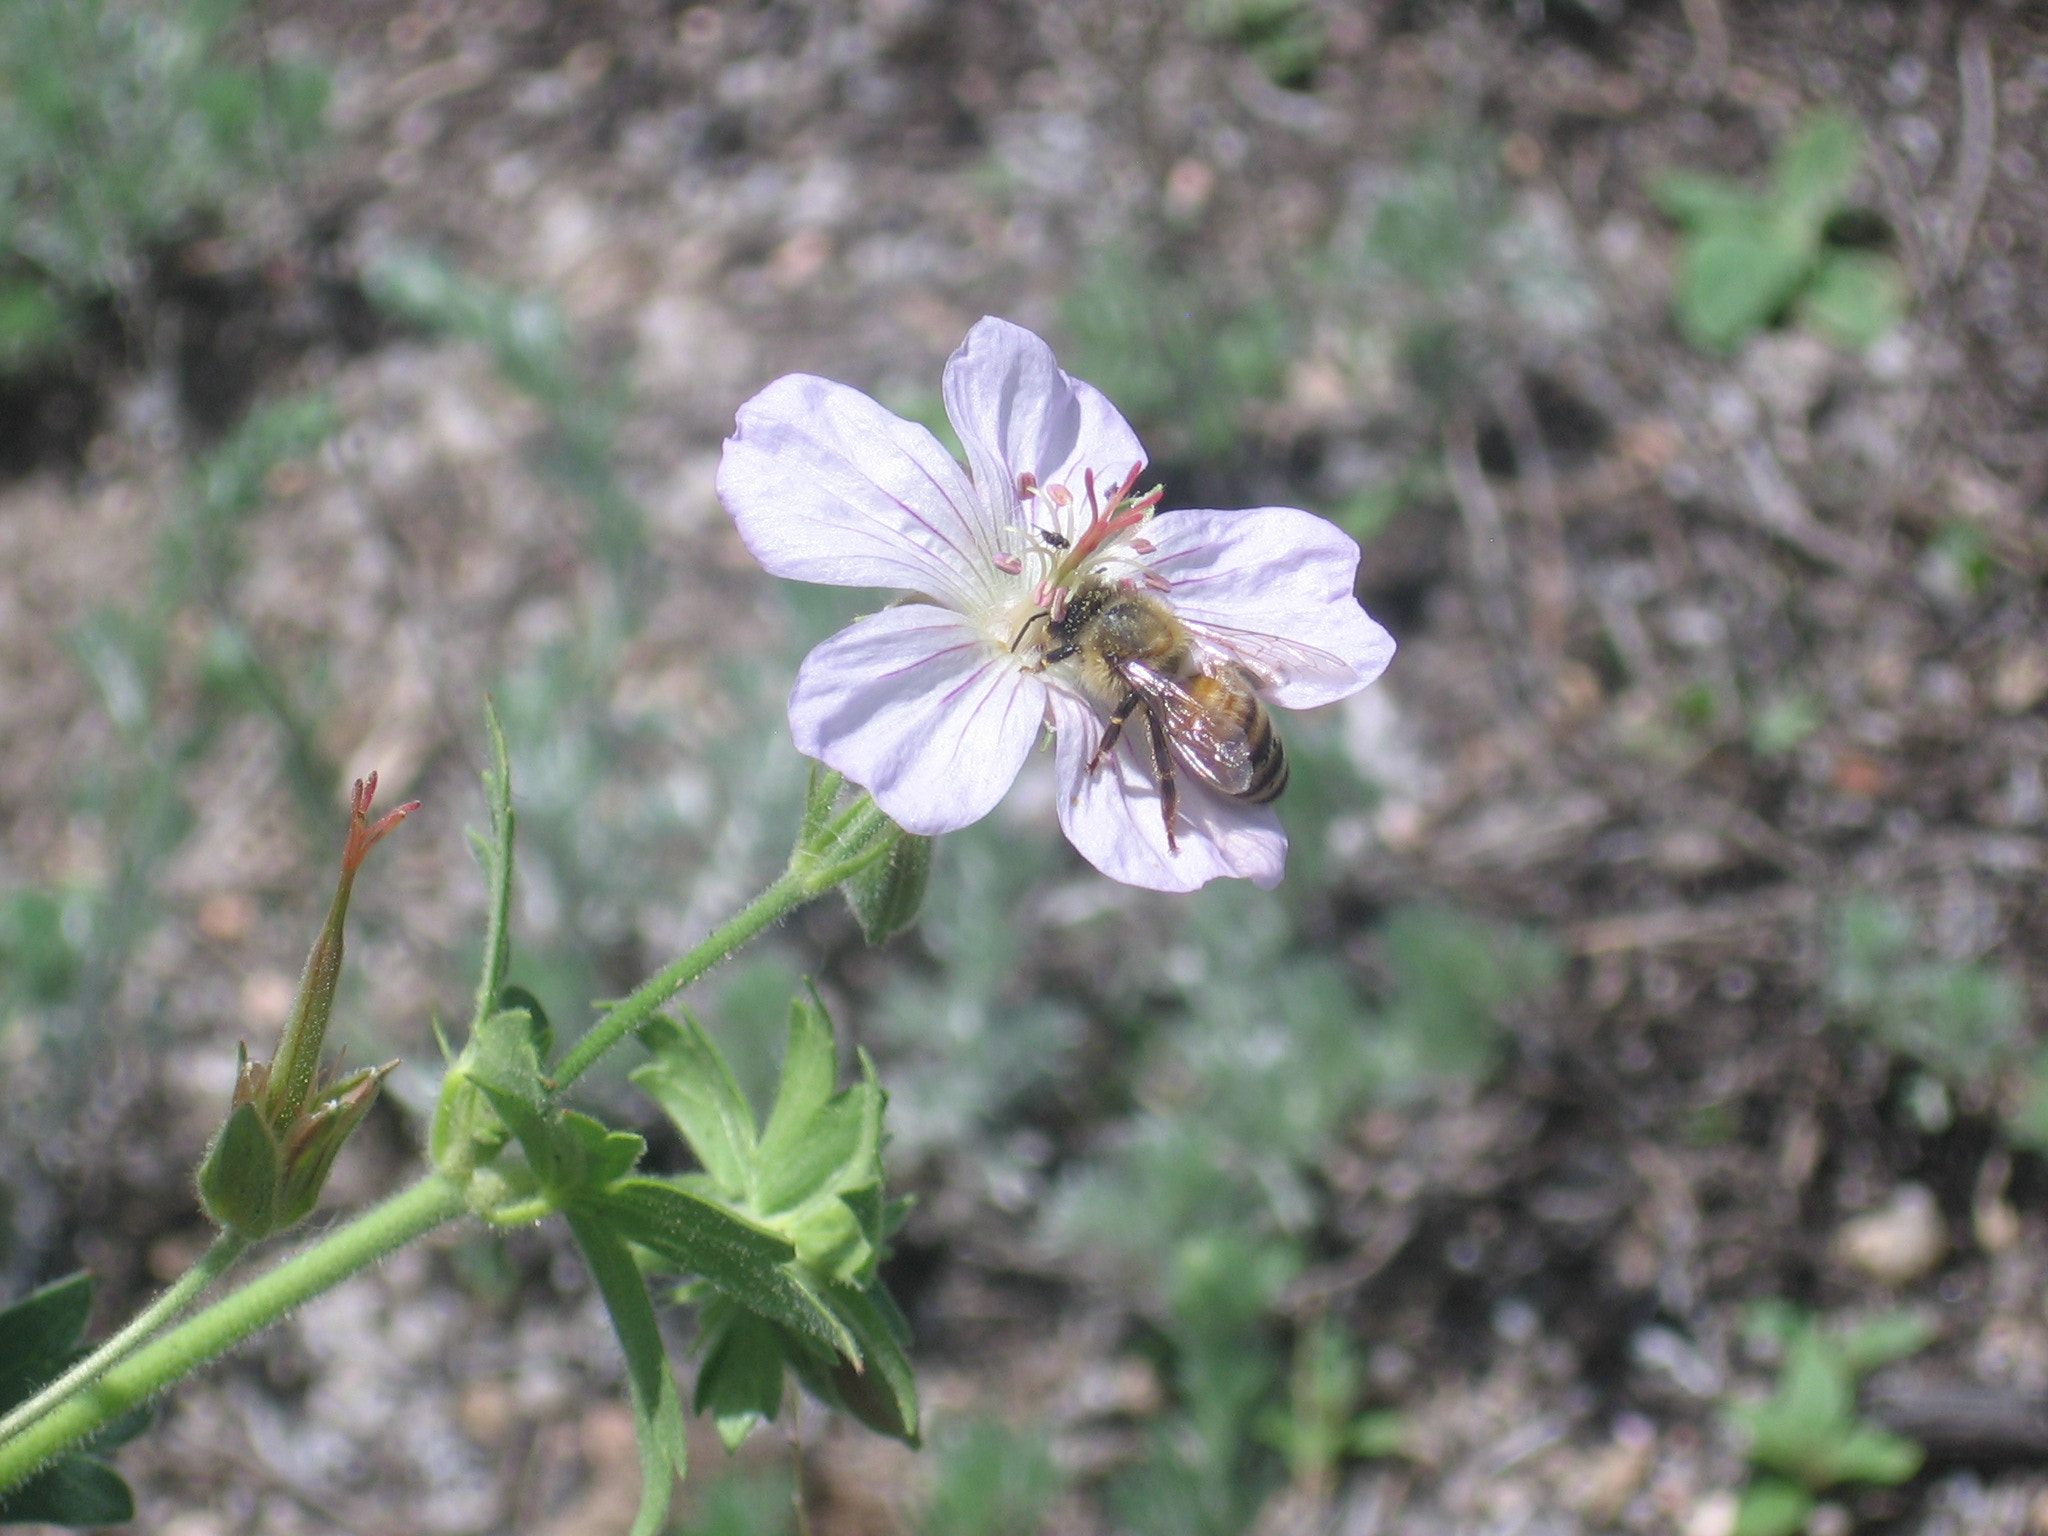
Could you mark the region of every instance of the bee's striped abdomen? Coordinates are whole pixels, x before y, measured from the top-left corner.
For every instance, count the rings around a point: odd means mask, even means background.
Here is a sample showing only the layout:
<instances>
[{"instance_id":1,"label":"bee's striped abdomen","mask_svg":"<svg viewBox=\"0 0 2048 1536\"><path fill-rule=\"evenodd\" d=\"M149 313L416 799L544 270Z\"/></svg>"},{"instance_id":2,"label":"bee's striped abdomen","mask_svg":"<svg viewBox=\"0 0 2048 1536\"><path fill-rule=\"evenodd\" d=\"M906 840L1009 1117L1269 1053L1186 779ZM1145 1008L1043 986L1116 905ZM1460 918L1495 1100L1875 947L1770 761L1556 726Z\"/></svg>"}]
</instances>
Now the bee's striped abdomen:
<instances>
[{"instance_id":1,"label":"bee's striped abdomen","mask_svg":"<svg viewBox=\"0 0 2048 1536\"><path fill-rule=\"evenodd\" d=\"M1250 782L1239 798L1251 803L1260 804L1271 802L1281 794L1288 782L1289 770L1284 748L1268 713L1256 699L1250 699L1250 717L1246 723L1246 737L1251 756L1252 774Z\"/></svg>"}]
</instances>

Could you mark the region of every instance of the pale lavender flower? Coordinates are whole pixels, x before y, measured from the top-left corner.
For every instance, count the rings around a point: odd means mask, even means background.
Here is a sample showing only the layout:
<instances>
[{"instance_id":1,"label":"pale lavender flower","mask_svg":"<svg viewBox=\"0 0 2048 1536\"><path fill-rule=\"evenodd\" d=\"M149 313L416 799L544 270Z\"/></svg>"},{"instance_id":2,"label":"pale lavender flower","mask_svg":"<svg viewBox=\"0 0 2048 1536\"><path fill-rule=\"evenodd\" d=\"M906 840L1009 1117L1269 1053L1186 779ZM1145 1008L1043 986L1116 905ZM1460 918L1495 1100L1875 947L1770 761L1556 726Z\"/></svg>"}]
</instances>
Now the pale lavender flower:
<instances>
[{"instance_id":1,"label":"pale lavender flower","mask_svg":"<svg viewBox=\"0 0 2048 1536\"><path fill-rule=\"evenodd\" d=\"M1002 799L1045 729L1054 733L1059 822L1074 845L1101 872L1132 885L1181 892L1226 875L1272 887L1284 869L1286 838L1271 804L1250 804L1212 788L1178 751L1179 810L1168 827L1145 708L1098 763L1108 712L1080 657L1060 657L1049 633L1074 592L1128 589L1156 594L1193 639L1199 670L1233 678L1271 705L1295 710L1333 703L1368 685L1387 665L1394 643L1352 596L1359 547L1331 523L1296 508L1155 513L1159 493L1133 494L1147 457L1129 426L1098 390L1061 372L1045 342L1016 325L989 317L975 325L944 371L944 406L967 453L969 476L925 428L898 418L858 391L808 374L780 378L743 406L719 467L718 491L749 549L770 573L800 581L906 590L911 598L861 619L809 653L788 706L797 748L844 774L907 831L934 836L980 820Z\"/></svg>"}]
</instances>

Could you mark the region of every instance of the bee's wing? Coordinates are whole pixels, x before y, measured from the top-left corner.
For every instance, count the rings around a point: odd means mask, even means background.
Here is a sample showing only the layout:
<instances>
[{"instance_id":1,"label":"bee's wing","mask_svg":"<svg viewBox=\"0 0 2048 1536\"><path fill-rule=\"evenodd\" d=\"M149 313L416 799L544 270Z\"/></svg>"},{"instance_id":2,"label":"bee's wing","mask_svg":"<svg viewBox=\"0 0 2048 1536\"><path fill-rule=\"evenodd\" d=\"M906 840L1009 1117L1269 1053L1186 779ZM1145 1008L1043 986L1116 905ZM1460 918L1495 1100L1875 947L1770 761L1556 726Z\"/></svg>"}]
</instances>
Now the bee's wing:
<instances>
[{"instance_id":1,"label":"bee's wing","mask_svg":"<svg viewBox=\"0 0 2048 1536\"><path fill-rule=\"evenodd\" d=\"M1351 664L1335 654L1291 640L1180 616L1180 622L1224 663L1234 663L1257 688L1270 690L1284 681L1315 679L1337 683L1351 681L1357 673Z\"/></svg>"},{"instance_id":2,"label":"bee's wing","mask_svg":"<svg viewBox=\"0 0 2048 1536\"><path fill-rule=\"evenodd\" d=\"M1126 660L1121 669L1126 680L1156 718L1174 753L1195 775L1227 796L1243 796L1252 784L1256 767L1242 717L1231 717L1205 703L1180 682L1140 661Z\"/></svg>"}]
</instances>

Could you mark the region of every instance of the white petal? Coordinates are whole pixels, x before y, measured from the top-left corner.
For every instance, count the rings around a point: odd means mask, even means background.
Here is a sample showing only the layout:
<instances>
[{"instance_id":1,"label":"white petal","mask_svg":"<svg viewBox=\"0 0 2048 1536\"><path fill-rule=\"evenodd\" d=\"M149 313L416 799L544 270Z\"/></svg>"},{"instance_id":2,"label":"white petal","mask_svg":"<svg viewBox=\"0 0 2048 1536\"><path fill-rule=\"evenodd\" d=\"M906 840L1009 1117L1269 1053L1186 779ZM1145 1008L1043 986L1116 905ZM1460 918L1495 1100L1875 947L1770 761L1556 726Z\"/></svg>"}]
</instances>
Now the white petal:
<instances>
[{"instance_id":1,"label":"white petal","mask_svg":"<svg viewBox=\"0 0 2048 1536\"><path fill-rule=\"evenodd\" d=\"M944 368L943 391L947 412L966 449L977 487L997 515L1014 515L1018 502L1018 476L1028 472L1043 486L1066 484L1078 500L1083 496L1084 470L1092 469L1105 489L1120 482L1147 457L1134 432L1099 390L1062 372L1048 344L1031 332L1008 321L986 316L974 326ZM1044 523L1063 520L1035 508L1028 520Z\"/></svg>"},{"instance_id":2,"label":"white petal","mask_svg":"<svg viewBox=\"0 0 2048 1536\"><path fill-rule=\"evenodd\" d=\"M897 417L855 389L801 373L777 379L739 409L737 432L725 443L717 480L719 494L747 546L766 570L780 577L828 584L909 589L961 608L986 604L994 573L995 528L955 461L926 429Z\"/></svg>"},{"instance_id":3,"label":"white petal","mask_svg":"<svg viewBox=\"0 0 2048 1536\"><path fill-rule=\"evenodd\" d=\"M985 816L1006 793L1039 734L1045 715L1046 685L993 646L982 632L956 614L928 604L911 604L869 615L818 646L806 657L791 695L789 714L795 745L868 790L885 813L910 832L933 836L963 827Z\"/></svg>"},{"instance_id":4,"label":"white petal","mask_svg":"<svg viewBox=\"0 0 2048 1536\"><path fill-rule=\"evenodd\" d=\"M1142 717L1133 717L1113 758L1090 773L1087 766L1104 730L1105 720L1083 700L1055 688L1048 690L1057 738L1058 814L1064 831L1077 850L1097 869L1120 882L1162 891L1189 891L1220 877L1247 878L1266 890L1277 884L1284 871L1287 840L1272 805L1254 806L1219 795L1184 770L1176 776L1181 798L1175 830L1178 850L1169 851L1157 784L1151 766Z\"/></svg>"},{"instance_id":5,"label":"white petal","mask_svg":"<svg viewBox=\"0 0 2048 1536\"><path fill-rule=\"evenodd\" d=\"M1199 510L1166 512L1147 525L1143 534L1157 547L1149 567L1169 583L1168 597L1177 615L1275 681L1261 692L1268 702L1288 708L1311 708L1348 697L1381 675L1395 650L1393 638L1365 613L1352 592L1360 553L1357 543L1327 520L1294 508L1263 508L1236 512Z\"/></svg>"}]
</instances>

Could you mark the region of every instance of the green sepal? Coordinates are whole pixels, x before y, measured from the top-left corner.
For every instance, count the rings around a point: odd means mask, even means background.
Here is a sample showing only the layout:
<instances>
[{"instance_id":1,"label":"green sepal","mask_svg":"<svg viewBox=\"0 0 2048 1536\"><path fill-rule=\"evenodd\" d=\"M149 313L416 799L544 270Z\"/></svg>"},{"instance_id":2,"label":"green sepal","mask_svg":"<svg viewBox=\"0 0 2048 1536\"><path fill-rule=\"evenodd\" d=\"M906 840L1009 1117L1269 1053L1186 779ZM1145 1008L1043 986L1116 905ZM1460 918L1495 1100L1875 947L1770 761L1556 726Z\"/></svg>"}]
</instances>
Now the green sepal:
<instances>
[{"instance_id":1,"label":"green sepal","mask_svg":"<svg viewBox=\"0 0 2048 1536\"><path fill-rule=\"evenodd\" d=\"M382 1081L397 1065L396 1061L357 1073L333 1087L318 1106L303 1116L292 1132L286 1152L274 1218L276 1230L283 1231L304 1219L315 1207L339 1151L367 1115L377 1096Z\"/></svg>"},{"instance_id":2,"label":"green sepal","mask_svg":"<svg viewBox=\"0 0 2048 1536\"><path fill-rule=\"evenodd\" d=\"M878 947L916 923L928 890L934 840L895 829L895 842L887 853L847 878L840 888L869 945Z\"/></svg>"},{"instance_id":3,"label":"green sepal","mask_svg":"<svg viewBox=\"0 0 2048 1536\"><path fill-rule=\"evenodd\" d=\"M782 1401L785 1359L781 1330L772 1323L724 1298L713 1298L700 1313L700 1329L704 1342L693 1403L695 1413L709 1413L728 1452L734 1452L756 1425L774 1420Z\"/></svg>"},{"instance_id":4,"label":"green sepal","mask_svg":"<svg viewBox=\"0 0 2048 1536\"><path fill-rule=\"evenodd\" d=\"M200 1200L209 1217L219 1225L256 1239L269 1235L278 1225L282 1156L255 1103L244 1102L235 1106L215 1137L200 1168L197 1181Z\"/></svg>"},{"instance_id":5,"label":"green sepal","mask_svg":"<svg viewBox=\"0 0 2048 1536\"><path fill-rule=\"evenodd\" d=\"M531 1014L521 1007L492 1012L477 1026L443 1081L430 1132L430 1153L437 1167L454 1177L463 1178L488 1161L511 1139L512 1129L495 1102L495 1094L526 1107L537 1117L545 1114L550 1097L541 1074L539 1031Z\"/></svg>"},{"instance_id":6,"label":"green sepal","mask_svg":"<svg viewBox=\"0 0 2048 1536\"><path fill-rule=\"evenodd\" d=\"M502 1011L523 1011L529 1015L532 1039L538 1059L543 1066L551 1059L553 1052L553 1029L545 1008L535 994L525 987L515 984L502 987L497 996L497 1010Z\"/></svg>"},{"instance_id":7,"label":"green sepal","mask_svg":"<svg viewBox=\"0 0 2048 1536\"><path fill-rule=\"evenodd\" d=\"M657 1536L664 1528L674 1485L687 1469L687 1439L677 1389L643 1277L625 1242L595 1209L573 1202L564 1213L607 1307L626 1362L642 1475L642 1496L630 1536Z\"/></svg>"},{"instance_id":8,"label":"green sepal","mask_svg":"<svg viewBox=\"0 0 2048 1536\"><path fill-rule=\"evenodd\" d=\"M658 1014L638 1031L639 1040L655 1059L629 1073L630 1080L650 1096L677 1127L714 1184L732 1200L750 1200L757 1132L753 1113L722 1054L696 1020L685 1013L682 1025Z\"/></svg>"}]
</instances>

